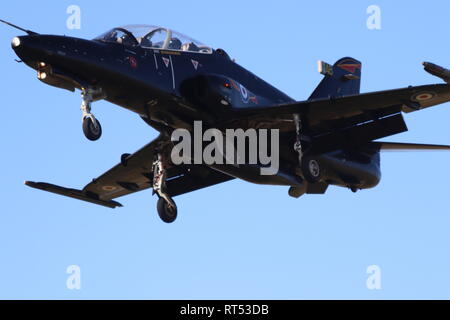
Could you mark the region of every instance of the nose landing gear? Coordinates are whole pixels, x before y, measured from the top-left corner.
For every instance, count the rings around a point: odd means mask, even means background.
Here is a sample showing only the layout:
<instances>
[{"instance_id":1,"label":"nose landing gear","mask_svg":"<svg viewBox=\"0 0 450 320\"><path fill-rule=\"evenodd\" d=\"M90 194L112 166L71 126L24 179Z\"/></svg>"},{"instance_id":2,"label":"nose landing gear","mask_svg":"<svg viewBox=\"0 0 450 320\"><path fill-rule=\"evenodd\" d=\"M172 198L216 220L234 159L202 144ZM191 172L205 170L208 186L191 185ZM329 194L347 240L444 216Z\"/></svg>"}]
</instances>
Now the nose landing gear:
<instances>
[{"instance_id":1,"label":"nose landing gear","mask_svg":"<svg viewBox=\"0 0 450 320\"><path fill-rule=\"evenodd\" d=\"M82 114L82 118L83 126L82 124L83 131L87 139L94 141L98 140L102 134L102 129L100 123L91 112L91 103L104 98L104 96L101 89L83 88L81 93L82 99L81 108Z\"/></svg>"}]
</instances>

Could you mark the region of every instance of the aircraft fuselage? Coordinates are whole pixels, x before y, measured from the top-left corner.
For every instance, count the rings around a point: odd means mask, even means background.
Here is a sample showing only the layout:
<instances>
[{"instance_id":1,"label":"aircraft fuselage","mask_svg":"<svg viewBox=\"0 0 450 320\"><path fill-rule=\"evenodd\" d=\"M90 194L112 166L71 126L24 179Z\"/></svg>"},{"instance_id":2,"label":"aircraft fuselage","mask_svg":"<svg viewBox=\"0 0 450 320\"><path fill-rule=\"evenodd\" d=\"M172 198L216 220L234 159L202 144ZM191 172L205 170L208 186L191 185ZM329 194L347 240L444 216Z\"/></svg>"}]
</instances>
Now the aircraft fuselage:
<instances>
[{"instance_id":1,"label":"aircraft fuselage","mask_svg":"<svg viewBox=\"0 0 450 320\"><path fill-rule=\"evenodd\" d=\"M218 125L234 110L294 102L294 100L231 60L224 50L215 50L211 53L189 52L175 50L148 48L62 36L44 35L20 36L13 47L18 56L29 66L38 71L38 78L47 84L70 90L92 87L100 89L98 99L104 99L139 114L147 123L160 131L168 129L189 128L194 120L204 120L208 126ZM372 187L378 183L380 178L378 150L374 150L364 161L351 156L345 151L332 152L320 155L324 170L329 173L329 182L336 185L349 186L360 189ZM294 142L288 134L280 143L285 145L278 174L271 176L260 176L259 166L251 165L230 166L224 165L210 166L214 169L238 178L255 183L264 184L299 186L303 182L296 173L296 154L292 147ZM245 130L251 126L244 121L236 124Z\"/></svg>"}]
</instances>

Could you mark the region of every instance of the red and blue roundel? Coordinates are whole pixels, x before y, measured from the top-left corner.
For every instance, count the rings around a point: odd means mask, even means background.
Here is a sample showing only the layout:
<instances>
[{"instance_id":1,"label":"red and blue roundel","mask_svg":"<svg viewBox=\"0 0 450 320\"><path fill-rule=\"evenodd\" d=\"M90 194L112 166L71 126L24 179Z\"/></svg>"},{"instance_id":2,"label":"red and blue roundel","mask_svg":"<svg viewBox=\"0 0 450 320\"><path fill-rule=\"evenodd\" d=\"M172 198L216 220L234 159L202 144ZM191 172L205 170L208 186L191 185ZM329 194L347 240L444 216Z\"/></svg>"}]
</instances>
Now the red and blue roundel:
<instances>
[{"instance_id":1,"label":"red and blue roundel","mask_svg":"<svg viewBox=\"0 0 450 320\"><path fill-rule=\"evenodd\" d=\"M132 56L129 56L128 59L130 66L134 69L136 69L138 67L138 63L136 58Z\"/></svg>"}]
</instances>

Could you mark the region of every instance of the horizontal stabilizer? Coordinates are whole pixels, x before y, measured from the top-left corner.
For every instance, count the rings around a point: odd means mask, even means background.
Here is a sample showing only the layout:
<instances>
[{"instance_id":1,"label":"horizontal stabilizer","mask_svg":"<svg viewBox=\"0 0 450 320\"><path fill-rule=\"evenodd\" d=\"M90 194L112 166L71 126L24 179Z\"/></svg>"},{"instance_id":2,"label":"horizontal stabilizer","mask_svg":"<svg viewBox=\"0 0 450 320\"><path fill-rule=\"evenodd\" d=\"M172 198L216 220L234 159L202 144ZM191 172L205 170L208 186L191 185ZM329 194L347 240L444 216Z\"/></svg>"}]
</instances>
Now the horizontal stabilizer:
<instances>
[{"instance_id":1,"label":"horizontal stabilizer","mask_svg":"<svg viewBox=\"0 0 450 320\"><path fill-rule=\"evenodd\" d=\"M450 83L450 70L442 67L438 65L428 62L423 62L424 69L429 73L440 78L445 81L445 82Z\"/></svg>"},{"instance_id":2,"label":"horizontal stabilizer","mask_svg":"<svg viewBox=\"0 0 450 320\"><path fill-rule=\"evenodd\" d=\"M448 145L443 145L421 144L403 143L381 142L374 142L374 145L380 147L378 148L382 151L429 151L450 150L450 146Z\"/></svg>"},{"instance_id":3,"label":"horizontal stabilizer","mask_svg":"<svg viewBox=\"0 0 450 320\"><path fill-rule=\"evenodd\" d=\"M86 193L80 190L66 188L59 186L47 183L26 181L25 184L26 185L33 188L65 196L92 203L100 205L111 208L122 207L121 203L111 200L107 201L99 199L95 194Z\"/></svg>"}]
</instances>

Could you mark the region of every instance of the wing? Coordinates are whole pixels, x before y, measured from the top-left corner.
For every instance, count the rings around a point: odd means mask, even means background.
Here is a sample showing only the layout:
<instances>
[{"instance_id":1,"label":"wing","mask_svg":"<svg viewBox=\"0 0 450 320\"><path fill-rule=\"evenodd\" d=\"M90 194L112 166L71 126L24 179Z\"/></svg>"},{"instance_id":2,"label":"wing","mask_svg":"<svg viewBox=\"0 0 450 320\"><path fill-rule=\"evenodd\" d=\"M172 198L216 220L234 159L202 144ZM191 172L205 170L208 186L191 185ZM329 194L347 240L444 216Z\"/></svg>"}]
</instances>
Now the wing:
<instances>
[{"instance_id":1,"label":"wing","mask_svg":"<svg viewBox=\"0 0 450 320\"><path fill-rule=\"evenodd\" d=\"M325 151L334 148L362 144L394 134L407 131L401 112L412 112L450 101L450 84L437 84L412 87L333 98L318 99L266 107L256 107L236 110L228 123L232 126L247 124L248 127L261 128L276 128L284 132L294 132L295 126L292 115L296 113L301 116L304 132L311 136Z\"/></svg>"},{"instance_id":2,"label":"wing","mask_svg":"<svg viewBox=\"0 0 450 320\"><path fill-rule=\"evenodd\" d=\"M306 119L310 128L316 131L322 131L334 128L337 124L344 123L350 125L372 120L376 118L381 118L401 112L412 112L450 101L450 85L444 84L437 84L435 85L428 85L354 95L337 98L333 98L319 99L274 106L264 107L257 107L241 109L235 112L235 116L246 117L250 119L255 119L259 118L264 123L271 119L281 122L286 119L291 120L294 113L299 113Z\"/></svg>"},{"instance_id":3,"label":"wing","mask_svg":"<svg viewBox=\"0 0 450 320\"><path fill-rule=\"evenodd\" d=\"M112 199L150 188L152 184L153 175L152 170L153 161L155 156L155 150L165 140L159 137L125 159L127 160L118 164L88 184L81 190L66 188L47 183L35 182L25 182L28 186L50 192L109 207L114 208L122 205ZM182 165L167 167L167 191L172 197L234 179L234 178L202 165Z\"/></svg>"},{"instance_id":4,"label":"wing","mask_svg":"<svg viewBox=\"0 0 450 320\"><path fill-rule=\"evenodd\" d=\"M448 145L421 144L407 143L384 142L374 142L373 145L377 147L382 151L441 151L445 150L450 151L450 146Z\"/></svg>"}]
</instances>

